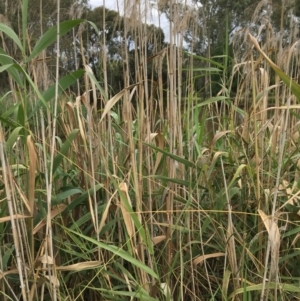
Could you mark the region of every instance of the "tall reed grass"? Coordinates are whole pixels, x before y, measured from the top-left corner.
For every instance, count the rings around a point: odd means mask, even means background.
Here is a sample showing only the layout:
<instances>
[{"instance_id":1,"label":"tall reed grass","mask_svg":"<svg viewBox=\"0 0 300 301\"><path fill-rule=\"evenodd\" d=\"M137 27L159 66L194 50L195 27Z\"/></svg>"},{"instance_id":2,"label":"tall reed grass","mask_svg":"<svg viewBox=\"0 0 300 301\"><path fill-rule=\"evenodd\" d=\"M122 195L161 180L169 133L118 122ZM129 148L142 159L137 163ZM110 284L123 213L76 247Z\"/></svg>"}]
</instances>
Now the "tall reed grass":
<instances>
[{"instance_id":1,"label":"tall reed grass","mask_svg":"<svg viewBox=\"0 0 300 301\"><path fill-rule=\"evenodd\" d=\"M246 28L236 33L233 41L234 57L231 71L227 43L222 63L219 58L204 58L183 51L183 34L186 24L171 1L170 43L163 49L154 48L151 58L147 53L147 41L155 42L144 23L150 8L139 2L124 1L125 14L130 14L124 21L124 30L133 33L136 43L134 79L129 72L129 50L124 42L124 86L116 95L109 89L106 53L100 52L98 61L102 62L103 84L97 81L90 66L59 78L59 41L70 31L82 41L82 26L96 26L81 19L60 22L60 6L57 0L57 25L46 31L32 49L28 49L27 23L28 1L22 0L22 31L18 37L9 25L0 22L1 34L11 39L24 59L20 64L7 50L0 53L1 72L7 71L11 81L11 92L1 96L1 103L14 102L1 112L0 123L1 195L0 212L0 300L150 300L298 300L300 296L299 279L299 216L298 212L299 186L299 110L300 86L292 79L298 76L299 46L293 36L286 46L274 36L266 36L267 27L250 34ZM54 42L57 46L56 81L49 86L45 50ZM83 76L85 93L74 97L67 89ZM211 95L211 75L219 75L220 89L216 95ZM200 76L205 78L207 98L196 87L196 79ZM101 94L102 109L97 110L95 99ZM166 70L168 75L165 83L162 75ZM106 41L104 35L101 43L105 50ZM268 49L272 49L272 61Z\"/></svg>"}]
</instances>

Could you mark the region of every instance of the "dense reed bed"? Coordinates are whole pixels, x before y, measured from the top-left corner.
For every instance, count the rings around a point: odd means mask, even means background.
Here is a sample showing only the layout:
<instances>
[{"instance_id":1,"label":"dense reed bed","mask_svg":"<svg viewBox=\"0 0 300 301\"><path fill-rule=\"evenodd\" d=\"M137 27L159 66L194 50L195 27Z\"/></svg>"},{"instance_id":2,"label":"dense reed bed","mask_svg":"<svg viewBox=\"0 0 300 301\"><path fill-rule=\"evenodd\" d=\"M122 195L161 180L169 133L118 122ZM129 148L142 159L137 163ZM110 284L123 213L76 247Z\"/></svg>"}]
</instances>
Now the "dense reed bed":
<instances>
[{"instance_id":1,"label":"dense reed bed","mask_svg":"<svg viewBox=\"0 0 300 301\"><path fill-rule=\"evenodd\" d=\"M300 87L296 82L299 72L299 45L291 27L289 43L283 43L282 37L273 35L270 23L256 31L252 28L242 28L229 40L221 57L203 57L185 49L183 35L188 26L192 27L193 13L180 14L170 0L170 43L160 43L145 24L150 8L139 2L124 0L123 34L129 33L135 42L134 50L129 48L125 38L121 52L122 80L119 92L111 90L107 64L113 63L107 58L105 34L101 36L101 46L98 55L101 76L98 80L83 54L84 28L95 28L96 24L76 18L60 23L60 2L57 0L57 25L45 31L32 47L26 24L27 1L23 0L20 36L16 35L8 23L0 23L3 45L0 55L0 72L7 72L11 88L1 96L0 136L1 182L0 225L0 300L121 300L296 300L300 299L299 276L299 134L299 111ZM60 77L61 57L56 55L55 69L51 71L47 62L46 48L56 42L56 54L60 53L60 42L69 31L81 44L83 67ZM5 44L7 37L23 60L17 59ZM82 94L77 89L77 80L83 84Z\"/></svg>"}]
</instances>

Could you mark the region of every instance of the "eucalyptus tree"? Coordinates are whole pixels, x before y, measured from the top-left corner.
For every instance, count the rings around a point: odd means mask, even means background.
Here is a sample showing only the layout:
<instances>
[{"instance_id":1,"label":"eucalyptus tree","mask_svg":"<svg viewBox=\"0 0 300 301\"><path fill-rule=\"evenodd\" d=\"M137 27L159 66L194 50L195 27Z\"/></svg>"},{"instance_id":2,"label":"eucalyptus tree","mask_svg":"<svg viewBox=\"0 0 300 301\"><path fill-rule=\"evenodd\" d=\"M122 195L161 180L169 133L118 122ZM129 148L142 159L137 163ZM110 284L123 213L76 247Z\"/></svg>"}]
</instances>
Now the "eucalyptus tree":
<instances>
[{"instance_id":1,"label":"eucalyptus tree","mask_svg":"<svg viewBox=\"0 0 300 301\"><path fill-rule=\"evenodd\" d=\"M276 0L272 1L250 0L235 1L233 0L193 0L191 5L186 5L183 1L179 1L174 5L179 12L182 20L188 15L187 26L184 32L184 37L187 50L196 54L207 58L218 57L217 59L226 66L229 64L228 57L234 57L240 61L247 49L246 32L251 32L255 35L259 35L262 42L264 42L272 36L273 46L292 44L299 37L300 19L300 13L299 6L295 0ZM170 7L167 3L162 9L170 20ZM209 63L203 63L206 67L210 65ZM211 81L210 78L205 81Z\"/></svg>"},{"instance_id":2,"label":"eucalyptus tree","mask_svg":"<svg viewBox=\"0 0 300 301\"><path fill-rule=\"evenodd\" d=\"M241 29L246 27L257 31L264 24L269 23L272 27L275 33L279 32L290 27L291 22L296 23L299 29L299 19L300 11L295 0L277 0L271 1L249 0L236 1L230 0L193 0L193 14L189 21L189 26L185 33L185 39L188 46L195 52L202 55L215 54L219 54L223 52L226 37L230 37Z\"/></svg>"},{"instance_id":3,"label":"eucalyptus tree","mask_svg":"<svg viewBox=\"0 0 300 301\"><path fill-rule=\"evenodd\" d=\"M32 0L28 0L28 11L26 12L27 26L25 36L27 53L28 55L41 37L46 31L57 23L56 15L57 11L56 5L56 1ZM11 27L20 38L24 34L22 31L22 1L12 0L10 1L1 1L0 4L1 22ZM71 19L76 19L84 17L84 15L89 8L88 4L88 0L65 0L61 2L60 21L62 22ZM74 38L71 31L61 42L60 48L61 50L62 66L61 71L62 75L75 68L71 63L73 59L72 46ZM47 74L44 73L41 88L46 89L53 80L52 70L51 69L55 67L55 60L56 46L54 43L52 46L47 48L44 52L40 54L39 59L47 60ZM22 53L16 48L11 39L4 35L0 46L4 52L10 55L20 62L22 61ZM0 85L0 89L6 89L8 85L7 81L1 81ZM8 78L5 72L1 73L4 78ZM42 64L37 65L42 67ZM67 59L71 57L71 60Z\"/></svg>"},{"instance_id":4,"label":"eucalyptus tree","mask_svg":"<svg viewBox=\"0 0 300 301\"><path fill-rule=\"evenodd\" d=\"M95 32L95 28L86 28L83 34L83 38L89 46L85 50L85 59L93 68L98 80L103 81L103 62L102 58L105 52L107 67L108 84L114 94L124 88L123 68L128 68L130 76L130 82L134 83L138 80L135 78L136 68L135 56L141 49L136 46L141 44L141 37L137 32L137 28L133 27L129 29L125 29L124 24L130 23L129 19L121 15L116 11L107 9L101 6L88 11L87 18L91 21L96 24L99 32ZM152 24L141 24L141 26L146 26L147 38L147 56L150 57L161 50L165 45L164 40L165 38L163 30ZM149 73L151 68L151 61L148 65ZM103 34L105 37L105 47L103 44ZM126 60L126 52L130 60ZM103 16L105 16L105 20L103 22Z\"/></svg>"}]
</instances>

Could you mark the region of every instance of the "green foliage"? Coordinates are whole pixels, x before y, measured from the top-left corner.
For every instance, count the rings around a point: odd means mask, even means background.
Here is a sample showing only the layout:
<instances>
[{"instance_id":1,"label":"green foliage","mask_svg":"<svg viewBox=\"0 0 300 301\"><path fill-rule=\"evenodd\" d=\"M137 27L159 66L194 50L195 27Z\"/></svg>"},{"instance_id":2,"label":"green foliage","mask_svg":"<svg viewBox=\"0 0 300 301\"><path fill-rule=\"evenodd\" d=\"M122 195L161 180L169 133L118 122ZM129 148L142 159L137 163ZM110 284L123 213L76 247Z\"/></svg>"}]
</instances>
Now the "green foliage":
<instances>
[{"instance_id":1,"label":"green foliage","mask_svg":"<svg viewBox=\"0 0 300 301\"><path fill-rule=\"evenodd\" d=\"M49 46L55 42L56 40L57 26L53 26L42 36L33 49L30 55L27 60L28 61L32 60L34 58ZM79 19L80 20L70 20L62 22L59 27L59 33L60 37L62 37L66 34L73 28L79 25L84 21Z\"/></svg>"},{"instance_id":2,"label":"green foliage","mask_svg":"<svg viewBox=\"0 0 300 301\"><path fill-rule=\"evenodd\" d=\"M296 300L299 296L299 203L299 117L297 101L300 97L300 90L295 78L299 72L297 44L282 43L283 49L270 51L264 31L254 39L251 35L238 46L247 50L241 57L229 44L230 31L235 24L252 27L245 15L239 16L252 1L203 1L198 26L206 25L208 30L200 37L194 37L189 23L185 33L195 39L199 48L192 54L176 45L165 45L162 30L140 22L141 16L133 20L101 7L91 11L85 6L80 7L89 21L83 21L83 17L64 20L66 12L62 13L60 37L62 43L61 56L59 77L42 85L46 70L54 60L58 26L43 23L44 29L30 27L37 13L27 10L27 1L22 2L22 28L7 24L0 24L4 39L0 55L0 72L9 76L9 92L0 97L0 160L1 164L0 203L0 298L48 300L255 300L263 299L278 300ZM174 21L174 28L182 28L186 11L178 4L176 17L171 6L165 10ZM77 97L69 90L83 77L83 90L91 93ZM95 70L73 70L78 56ZM107 54L107 69L102 69L102 54ZM108 77L108 91L101 83ZM100 98L97 109L92 95ZM277 29L274 10L272 27ZM106 29L103 28L103 12L106 16ZM105 32L107 49L102 49ZM87 40L96 50L87 49ZM27 32L32 34L31 40L26 40ZM79 1L65 1L71 6ZM49 20L54 23L54 13Z\"/></svg>"}]
</instances>

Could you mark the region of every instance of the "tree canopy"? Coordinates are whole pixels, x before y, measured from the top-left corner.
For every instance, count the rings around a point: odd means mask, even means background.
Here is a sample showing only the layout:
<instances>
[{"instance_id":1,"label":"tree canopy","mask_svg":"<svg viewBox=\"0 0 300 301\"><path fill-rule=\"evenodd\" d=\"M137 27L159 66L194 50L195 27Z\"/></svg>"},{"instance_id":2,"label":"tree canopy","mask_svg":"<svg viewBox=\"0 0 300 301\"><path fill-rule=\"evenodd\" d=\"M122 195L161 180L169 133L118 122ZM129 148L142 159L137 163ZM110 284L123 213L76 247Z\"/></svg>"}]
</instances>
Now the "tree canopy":
<instances>
[{"instance_id":1,"label":"tree canopy","mask_svg":"<svg viewBox=\"0 0 300 301\"><path fill-rule=\"evenodd\" d=\"M122 69L124 68L125 50L129 52L130 60L134 61L135 52L139 50L135 47L138 43L139 36L134 28L124 28L125 18L115 11L100 6L92 9L88 4L88 0L67 0L61 2L61 8L60 21L82 18L91 21L75 29L66 35L61 41L61 61L60 72L62 76L69 72L83 67L83 60L91 66L98 80L103 81L101 69L103 68L103 60L104 51L107 64L108 84L113 93L117 93L123 86ZM27 41L29 46L28 51L32 49L43 33L56 24L56 5L54 1L45 1L31 0L29 4L28 17ZM22 10L21 1L8 1L7 7L4 2L0 2L0 12L3 12L1 21L5 20L14 30L20 37L22 34L22 30L18 20ZM150 56L164 46L164 34L162 30L151 24L145 24L141 23L140 25L147 33L147 53ZM48 48L45 54L48 63L50 82L54 73L50 70L55 64L56 45L54 44ZM10 39L4 38L2 47L8 53L12 55L18 60L22 60L21 53L13 53L13 45ZM4 73L2 73L3 80L0 85L0 88L4 89L9 85L5 78ZM131 76L134 77L134 64L128 66ZM96 27L90 25L94 23Z\"/></svg>"}]
</instances>

